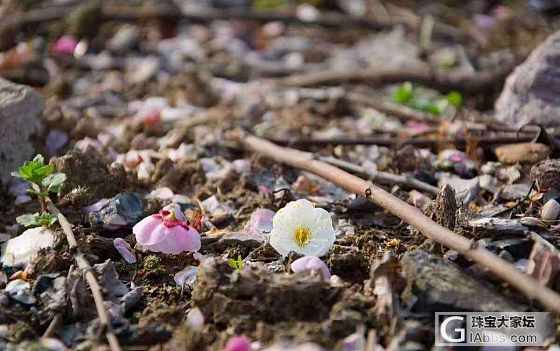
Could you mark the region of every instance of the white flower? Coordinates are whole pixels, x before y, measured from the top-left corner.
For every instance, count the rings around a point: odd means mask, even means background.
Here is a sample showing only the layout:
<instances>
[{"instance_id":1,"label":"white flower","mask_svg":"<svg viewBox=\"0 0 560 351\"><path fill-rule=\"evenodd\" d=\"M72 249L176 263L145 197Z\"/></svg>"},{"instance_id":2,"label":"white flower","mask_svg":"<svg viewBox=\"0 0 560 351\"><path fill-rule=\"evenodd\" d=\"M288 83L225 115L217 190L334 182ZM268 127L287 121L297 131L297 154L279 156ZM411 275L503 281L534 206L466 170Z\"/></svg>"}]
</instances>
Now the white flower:
<instances>
[{"instance_id":1,"label":"white flower","mask_svg":"<svg viewBox=\"0 0 560 351\"><path fill-rule=\"evenodd\" d=\"M335 233L330 214L325 210L321 208L315 208L313 204L307 200L303 199L289 203L283 208L276 213L273 219L273 227L270 236L270 243L274 249L284 256L285 256L291 251L308 256L315 256L319 257L325 255L334 243L335 239Z\"/></svg>"}]
</instances>

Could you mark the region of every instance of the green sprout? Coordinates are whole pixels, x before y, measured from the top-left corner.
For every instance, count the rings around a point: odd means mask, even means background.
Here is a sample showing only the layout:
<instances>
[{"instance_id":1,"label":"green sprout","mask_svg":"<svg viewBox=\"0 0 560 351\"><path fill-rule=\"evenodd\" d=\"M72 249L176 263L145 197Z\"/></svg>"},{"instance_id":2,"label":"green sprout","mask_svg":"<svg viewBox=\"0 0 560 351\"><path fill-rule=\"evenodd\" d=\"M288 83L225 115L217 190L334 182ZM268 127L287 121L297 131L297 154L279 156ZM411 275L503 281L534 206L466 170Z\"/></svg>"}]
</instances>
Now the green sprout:
<instances>
[{"instance_id":1,"label":"green sprout","mask_svg":"<svg viewBox=\"0 0 560 351\"><path fill-rule=\"evenodd\" d=\"M47 212L39 213L38 212L33 214L25 214L17 217L16 220L17 222L27 228L42 226L47 227L51 226L57 222L57 217Z\"/></svg>"},{"instance_id":2,"label":"green sprout","mask_svg":"<svg viewBox=\"0 0 560 351\"><path fill-rule=\"evenodd\" d=\"M238 256L237 259L228 259L227 264L233 269L237 271L241 271L244 267L244 263L245 264L241 256Z\"/></svg>"},{"instance_id":3,"label":"green sprout","mask_svg":"<svg viewBox=\"0 0 560 351\"><path fill-rule=\"evenodd\" d=\"M441 115L446 110L448 106L452 106L456 108L460 108L463 102L463 98L460 92L453 91L442 97L434 99L430 99L419 97L417 95L414 87L411 82L405 82L396 89L393 94L393 101L397 103L405 105L417 110L430 113L437 116Z\"/></svg>"},{"instance_id":4,"label":"green sprout","mask_svg":"<svg viewBox=\"0 0 560 351\"><path fill-rule=\"evenodd\" d=\"M16 172L12 172L12 176L19 178L28 182L31 188L27 191L37 197L41 207L41 213L27 214L18 217L16 221L26 227L41 226L51 226L56 222L57 218L47 212L47 201L51 194L60 195L62 187L67 178L65 174L56 172L54 165L46 164L43 156L39 154L33 160L25 162Z\"/></svg>"}]
</instances>

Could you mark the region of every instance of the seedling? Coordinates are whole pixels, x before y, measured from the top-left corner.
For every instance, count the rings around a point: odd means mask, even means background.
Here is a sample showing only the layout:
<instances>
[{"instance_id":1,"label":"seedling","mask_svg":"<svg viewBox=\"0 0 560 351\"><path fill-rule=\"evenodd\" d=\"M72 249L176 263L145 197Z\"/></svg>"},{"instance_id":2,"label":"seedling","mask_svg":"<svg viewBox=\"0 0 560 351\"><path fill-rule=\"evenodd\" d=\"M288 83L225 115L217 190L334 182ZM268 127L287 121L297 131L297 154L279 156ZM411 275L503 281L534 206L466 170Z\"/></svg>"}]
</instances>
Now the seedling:
<instances>
[{"instance_id":1,"label":"seedling","mask_svg":"<svg viewBox=\"0 0 560 351\"><path fill-rule=\"evenodd\" d=\"M36 227L40 226L49 227L53 225L57 221L57 217L47 212L40 213L39 212L32 214L25 214L17 217L16 220L17 222L25 227Z\"/></svg>"},{"instance_id":2,"label":"seedling","mask_svg":"<svg viewBox=\"0 0 560 351\"><path fill-rule=\"evenodd\" d=\"M463 104L463 96L458 91L452 91L446 95L435 99L428 99L417 96L414 86L409 82L405 82L396 89L393 94L393 101L410 107L417 110L430 113L437 116L441 115L445 111L448 106L452 106L458 108Z\"/></svg>"},{"instance_id":3,"label":"seedling","mask_svg":"<svg viewBox=\"0 0 560 351\"><path fill-rule=\"evenodd\" d=\"M12 176L17 177L26 181L30 184L30 188L28 192L36 196L41 206L41 213L27 214L17 217L17 222L27 227L40 226L52 226L56 221L56 217L47 212L47 199L52 194L59 195L66 178L66 174L55 172L54 165L45 164L43 156L39 154L33 160L25 162L16 172L12 172Z\"/></svg>"},{"instance_id":4,"label":"seedling","mask_svg":"<svg viewBox=\"0 0 560 351\"><path fill-rule=\"evenodd\" d=\"M241 271L244 267L244 262L240 255L239 257L238 255L237 259L228 259L227 264L233 269L237 271Z\"/></svg>"}]
</instances>

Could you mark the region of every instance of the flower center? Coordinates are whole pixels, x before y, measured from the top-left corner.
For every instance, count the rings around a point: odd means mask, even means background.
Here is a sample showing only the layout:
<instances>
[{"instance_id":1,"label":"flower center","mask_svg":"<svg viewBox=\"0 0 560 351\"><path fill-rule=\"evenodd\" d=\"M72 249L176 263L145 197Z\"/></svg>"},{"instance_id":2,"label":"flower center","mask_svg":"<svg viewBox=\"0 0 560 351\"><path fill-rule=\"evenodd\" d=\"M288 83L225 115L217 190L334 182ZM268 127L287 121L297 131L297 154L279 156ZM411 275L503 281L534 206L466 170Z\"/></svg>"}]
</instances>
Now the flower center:
<instances>
[{"instance_id":1,"label":"flower center","mask_svg":"<svg viewBox=\"0 0 560 351\"><path fill-rule=\"evenodd\" d=\"M308 227L298 226L295 231L294 236L296 242L298 246L303 248L304 247L308 244L311 238L311 231Z\"/></svg>"},{"instance_id":2,"label":"flower center","mask_svg":"<svg viewBox=\"0 0 560 351\"><path fill-rule=\"evenodd\" d=\"M176 217L174 211L167 210L163 210L159 213L161 213L162 217L165 221L175 221L176 219Z\"/></svg>"}]
</instances>

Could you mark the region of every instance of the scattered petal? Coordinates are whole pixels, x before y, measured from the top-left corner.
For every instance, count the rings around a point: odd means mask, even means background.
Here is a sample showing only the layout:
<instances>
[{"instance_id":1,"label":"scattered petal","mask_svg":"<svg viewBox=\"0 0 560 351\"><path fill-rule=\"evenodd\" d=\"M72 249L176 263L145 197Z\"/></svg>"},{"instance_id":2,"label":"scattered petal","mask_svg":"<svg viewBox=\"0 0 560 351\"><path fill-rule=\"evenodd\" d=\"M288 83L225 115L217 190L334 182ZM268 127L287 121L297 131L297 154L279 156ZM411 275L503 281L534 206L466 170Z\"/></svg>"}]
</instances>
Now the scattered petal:
<instances>
[{"instance_id":1,"label":"scattered petal","mask_svg":"<svg viewBox=\"0 0 560 351\"><path fill-rule=\"evenodd\" d=\"M294 261L291 265L291 270L297 273L300 272L310 271L319 272L322 276L325 281L329 281L331 277L331 274L326 264L321 260L317 257L313 256L304 256Z\"/></svg>"},{"instance_id":2,"label":"scattered petal","mask_svg":"<svg viewBox=\"0 0 560 351\"><path fill-rule=\"evenodd\" d=\"M226 344L225 349L224 347L223 351L251 351L251 343L249 339L247 337L243 336L235 336L231 338L230 338Z\"/></svg>"},{"instance_id":3,"label":"scattered petal","mask_svg":"<svg viewBox=\"0 0 560 351\"><path fill-rule=\"evenodd\" d=\"M132 264L136 263L137 261L136 257L133 252L131 246L124 239L120 238L117 238L113 240L113 244L115 248L127 263Z\"/></svg>"}]
</instances>

